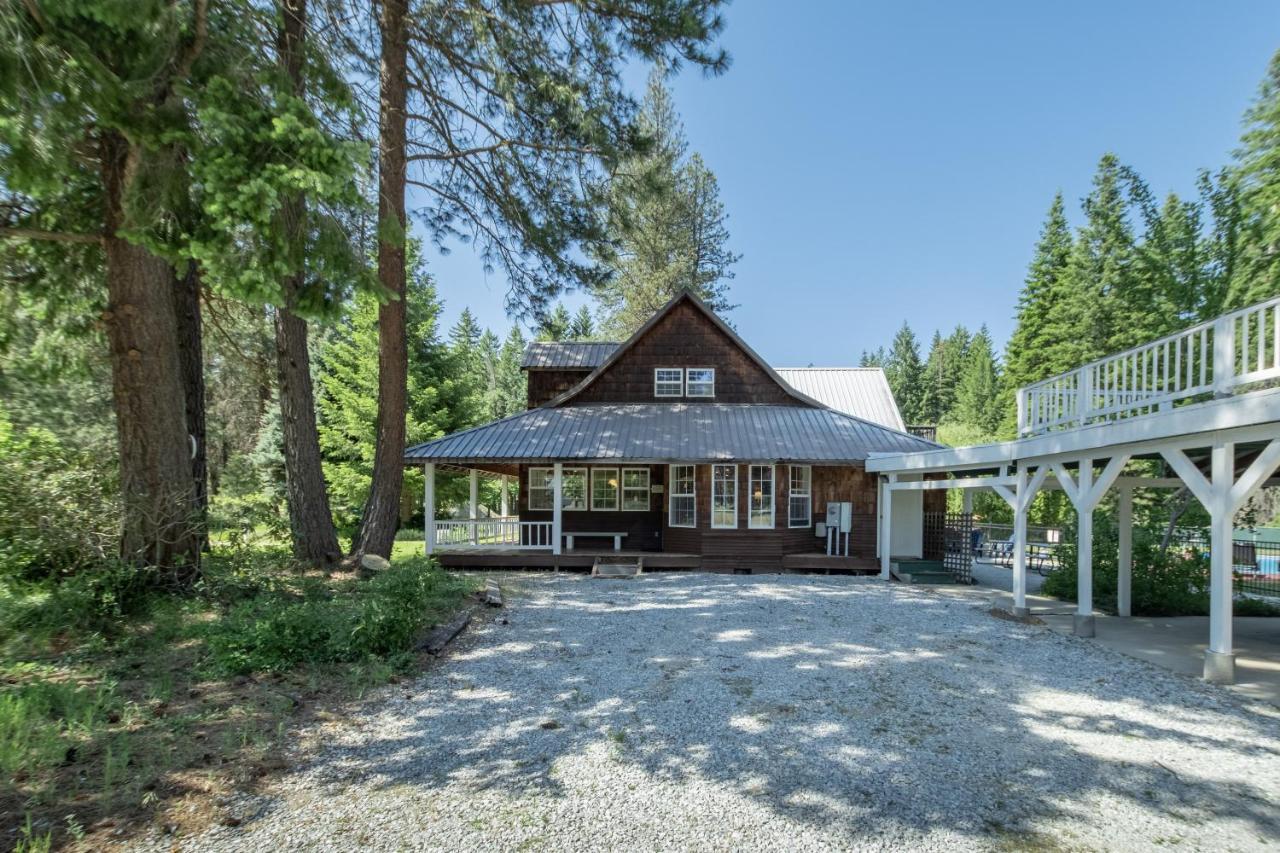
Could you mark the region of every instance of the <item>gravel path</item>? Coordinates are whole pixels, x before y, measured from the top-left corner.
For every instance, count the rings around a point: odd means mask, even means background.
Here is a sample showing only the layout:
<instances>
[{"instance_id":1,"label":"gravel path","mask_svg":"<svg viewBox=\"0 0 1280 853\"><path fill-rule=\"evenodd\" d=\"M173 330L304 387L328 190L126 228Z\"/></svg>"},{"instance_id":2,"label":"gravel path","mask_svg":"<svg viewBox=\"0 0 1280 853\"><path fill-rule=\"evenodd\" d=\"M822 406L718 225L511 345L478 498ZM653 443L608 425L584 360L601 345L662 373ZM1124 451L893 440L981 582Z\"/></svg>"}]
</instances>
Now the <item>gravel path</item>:
<instances>
[{"instance_id":1,"label":"gravel path","mask_svg":"<svg viewBox=\"0 0 1280 853\"><path fill-rule=\"evenodd\" d=\"M1070 637L992 617L975 601L871 580L821 577L677 574L611 582L570 575L527 575L515 580L506 617L475 630L442 664L413 685L395 686L348 720L310 734L320 745L268 793L235 804L243 823L180 842L191 850L332 849L420 850L809 849L1274 849L1280 842L1280 708L1247 705L1228 693Z\"/></svg>"}]
</instances>

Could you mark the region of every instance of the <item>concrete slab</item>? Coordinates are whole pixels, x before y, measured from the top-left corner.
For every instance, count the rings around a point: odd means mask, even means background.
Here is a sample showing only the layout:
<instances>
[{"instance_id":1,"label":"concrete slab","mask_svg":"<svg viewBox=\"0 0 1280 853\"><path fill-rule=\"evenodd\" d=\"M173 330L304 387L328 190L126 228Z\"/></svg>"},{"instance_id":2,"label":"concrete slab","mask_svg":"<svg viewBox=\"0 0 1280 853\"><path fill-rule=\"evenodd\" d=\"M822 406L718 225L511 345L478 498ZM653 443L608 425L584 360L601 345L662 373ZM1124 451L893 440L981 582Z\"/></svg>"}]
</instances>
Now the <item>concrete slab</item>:
<instances>
[{"instance_id":1,"label":"concrete slab","mask_svg":"<svg viewBox=\"0 0 1280 853\"><path fill-rule=\"evenodd\" d=\"M1208 617L1119 617L1095 612L1095 636L1086 642L1095 642L1114 650L1199 679L1204 673L1204 659L1209 637ZM1280 706L1280 618L1256 617L1236 617L1233 621L1236 683L1228 688L1245 696ZM1031 615L1041 618L1051 630L1064 634L1073 634L1075 603L1029 594L1026 601ZM1012 609L1012 595L1006 591L978 586L939 589L945 593L987 598L992 606Z\"/></svg>"}]
</instances>

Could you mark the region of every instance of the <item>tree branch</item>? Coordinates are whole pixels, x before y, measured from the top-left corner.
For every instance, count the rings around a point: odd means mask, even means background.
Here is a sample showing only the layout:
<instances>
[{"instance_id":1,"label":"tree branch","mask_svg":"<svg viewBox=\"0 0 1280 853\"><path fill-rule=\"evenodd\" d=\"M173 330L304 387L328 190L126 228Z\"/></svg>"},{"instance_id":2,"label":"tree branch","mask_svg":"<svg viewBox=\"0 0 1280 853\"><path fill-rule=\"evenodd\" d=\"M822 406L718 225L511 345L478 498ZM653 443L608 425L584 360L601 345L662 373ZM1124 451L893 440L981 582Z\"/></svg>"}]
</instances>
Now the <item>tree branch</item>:
<instances>
[{"instance_id":1,"label":"tree branch","mask_svg":"<svg viewBox=\"0 0 1280 853\"><path fill-rule=\"evenodd\" d=\"M100 244L103 239L103 235L98 235L69 232L50 231L39 229L20 227L0 227L0 239L25 239L86 244Z\"/></svg>"}]
</instances>

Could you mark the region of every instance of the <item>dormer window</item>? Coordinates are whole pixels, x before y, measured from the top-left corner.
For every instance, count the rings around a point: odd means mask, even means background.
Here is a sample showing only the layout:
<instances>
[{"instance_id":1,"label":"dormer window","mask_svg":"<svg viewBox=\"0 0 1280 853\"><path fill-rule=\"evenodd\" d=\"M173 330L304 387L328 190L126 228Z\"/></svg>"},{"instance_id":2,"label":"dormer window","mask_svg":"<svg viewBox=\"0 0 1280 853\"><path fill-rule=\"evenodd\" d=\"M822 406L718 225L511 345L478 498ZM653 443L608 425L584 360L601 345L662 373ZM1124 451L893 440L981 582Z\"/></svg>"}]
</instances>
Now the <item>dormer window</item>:
<instances>
[{"instance_id":1,"label":"dormer window","mask_svg":"<svg viewBox=\"0 0 1280 853\"><path fill-rule=\"evenodd\" d=\"M711 398L715 396L715 370L711 368L690 368L686 371L686 396L691 397Z\"/></svg>"},{"instance_id":2,"label":"dormer window","mask_svg":"<svg viewBox=\"0 0 1280 853\"><path fill-rule=\"evenodd\" d=\"M684 371L680 368L656 368L655 373L654 396L659 398L668 397L681 397L684 393Z\"/></svg>"}]
</instances>

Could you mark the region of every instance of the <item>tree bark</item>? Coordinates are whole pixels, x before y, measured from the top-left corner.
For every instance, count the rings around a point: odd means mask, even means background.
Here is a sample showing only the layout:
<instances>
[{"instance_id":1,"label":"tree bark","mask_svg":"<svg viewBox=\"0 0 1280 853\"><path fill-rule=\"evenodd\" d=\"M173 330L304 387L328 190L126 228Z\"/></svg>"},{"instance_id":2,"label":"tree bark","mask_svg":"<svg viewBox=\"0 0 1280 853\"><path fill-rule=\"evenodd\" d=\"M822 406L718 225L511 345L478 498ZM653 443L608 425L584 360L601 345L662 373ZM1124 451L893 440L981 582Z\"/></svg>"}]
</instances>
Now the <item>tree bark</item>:
<instances>
[{"instance_id":1,"label":"tree bark","mask_svg":"<svg viewBox=\"0 0 1280 853\"><path fill-rule=\"evenodd\" d=\"M340 557L321 461L307 338L307 322L292 311L305 284L306 230L306 200L300 191L285 198L281 208L282 223L296 272L285 277L282 283L284 302L275 312L275 336L277 375L285 459L287 500L294 555L299 559L314 565L329 566ZM297 97L304 97L303 49L306 21L306 0L282 0L283 25L278 37L279 59Z\"/></svg>"},{"instance_id":2,"label":"tree bark","mask_svg":"<svg viewBox=\"0 0 1280 853\"><path fill-rule=\"evenodd\" d=\"M389 558L397 527L402 488L407 386L405 217L407 52L407 0L384 0L381 12L378 269L379 281L391 297L379 307L379 384L375 454L371 488L353 551L355 559L367 553Z\"/></svg>"},{"instance_id":3,"label":"tree bark","mask_svg":"<svg viewBox=\"0 0 1280 853\"><path fill-rule=\"evenodd\" d=\"M203 352L200 274L195 263L190 261L184 275L175 278L175 308L180 366L184 393L186 424L192 447L191 466L194 494L196 536L202 551L208 548L207 518L208 504L208 466Z\"/></svg>"},{"instance_id":4,"label":"tree bark","mask_svg":"<svg viewBox=\"0 0 1280 853\"><path fill-rule=\"evenodd\" d=\"M116 131L103 131L98 142L105 200L104 219L104 247L108 304L103 316L109 345L120 460L122 514L121 557L133 564L158 567L170 581L187 586L199 573L200 542L196 532L196 506L174 292L174 272L166 261L116 235L124 223L124 201L141 152Z\"/></svg>"}]
</instances>

